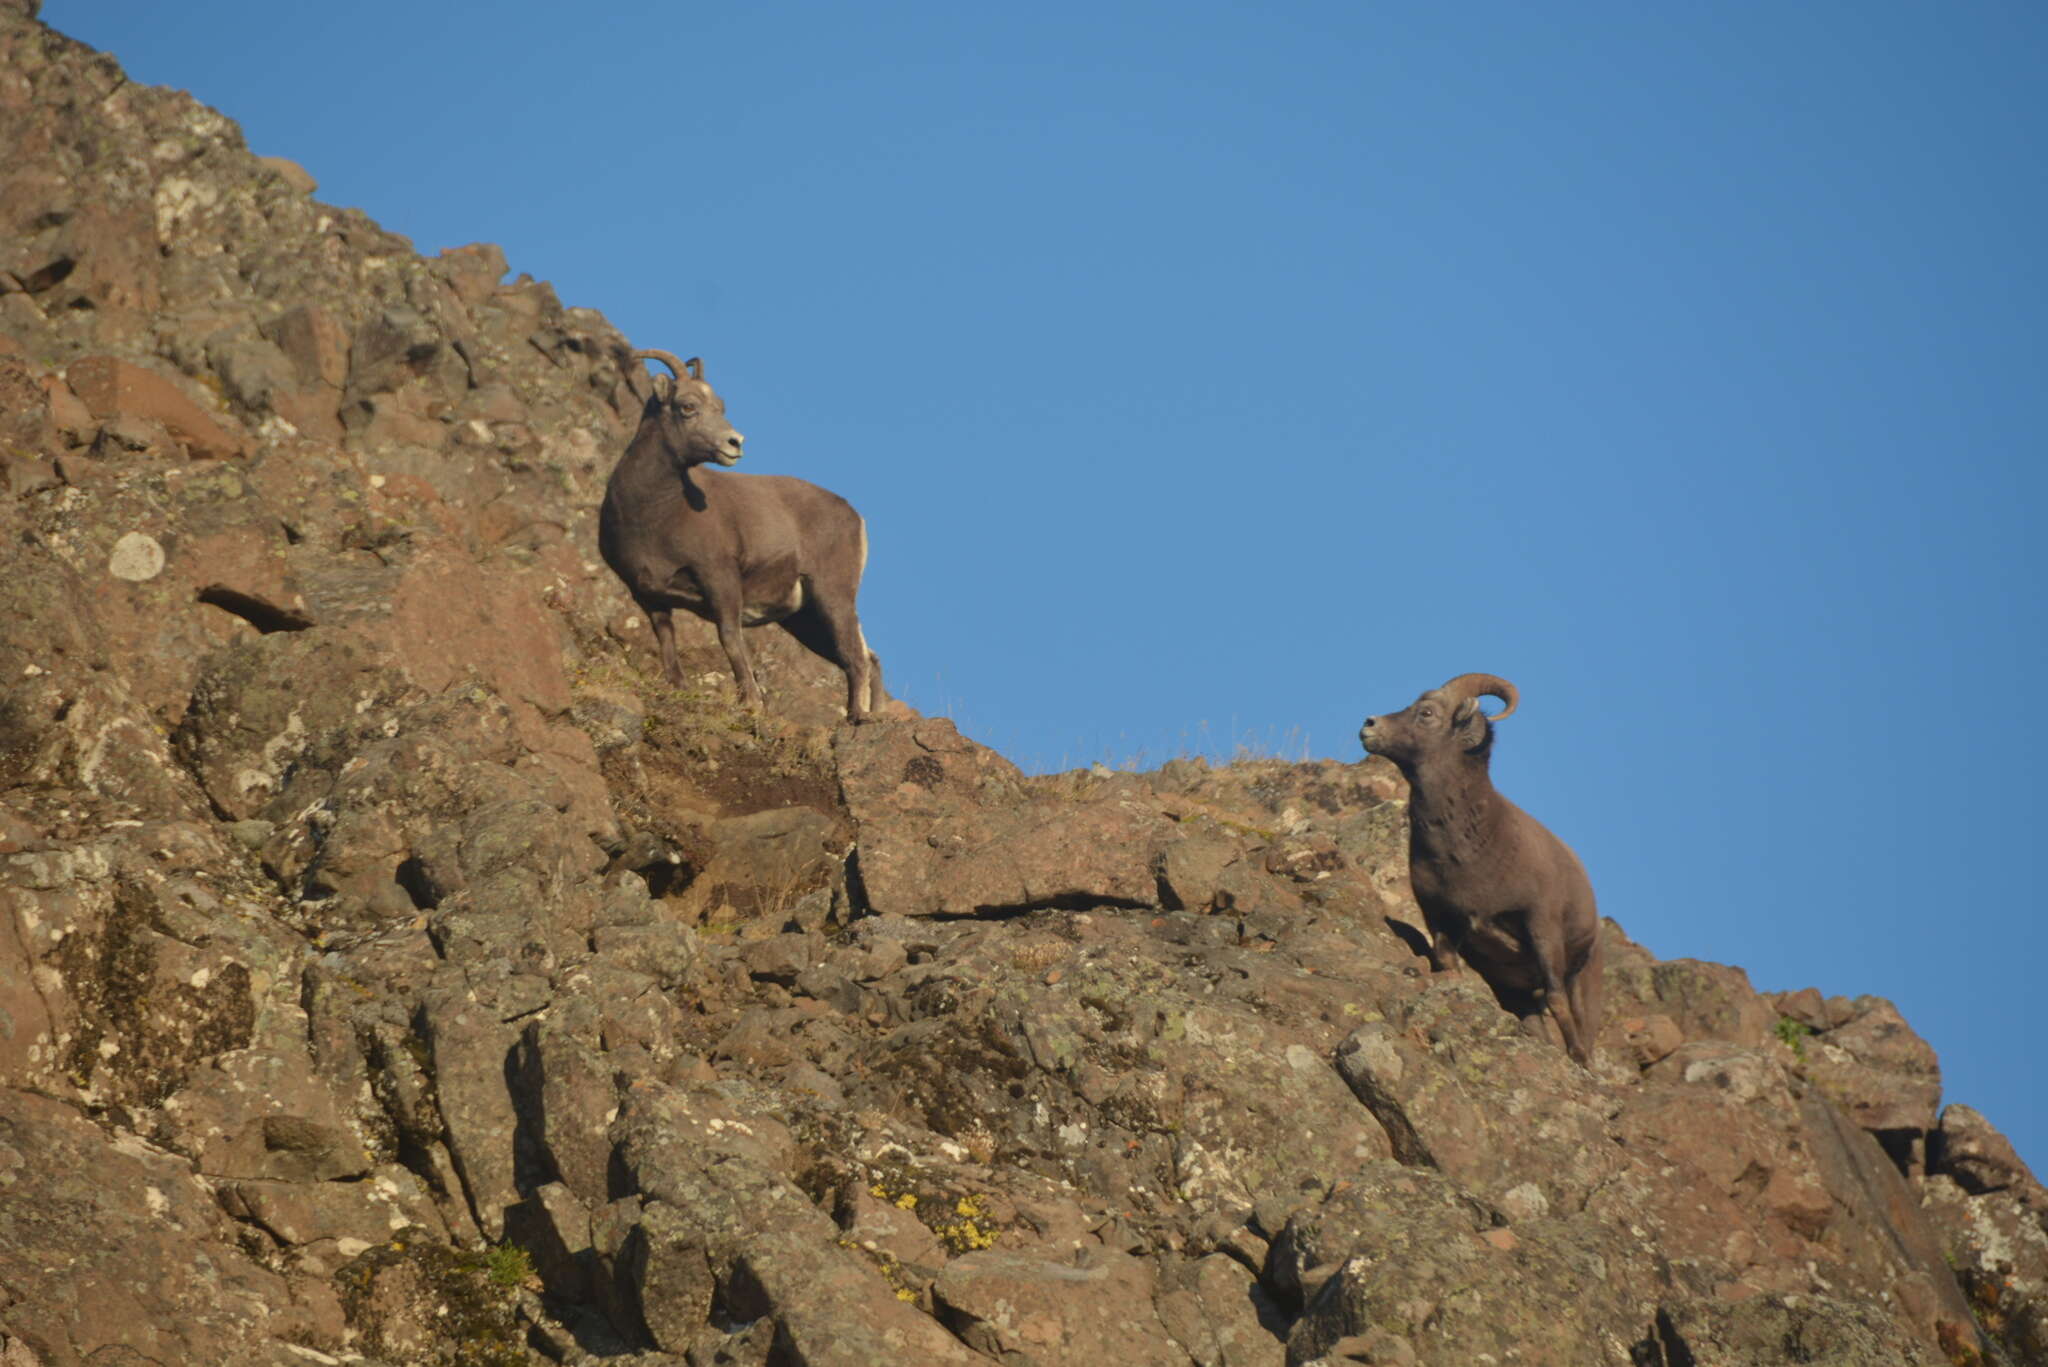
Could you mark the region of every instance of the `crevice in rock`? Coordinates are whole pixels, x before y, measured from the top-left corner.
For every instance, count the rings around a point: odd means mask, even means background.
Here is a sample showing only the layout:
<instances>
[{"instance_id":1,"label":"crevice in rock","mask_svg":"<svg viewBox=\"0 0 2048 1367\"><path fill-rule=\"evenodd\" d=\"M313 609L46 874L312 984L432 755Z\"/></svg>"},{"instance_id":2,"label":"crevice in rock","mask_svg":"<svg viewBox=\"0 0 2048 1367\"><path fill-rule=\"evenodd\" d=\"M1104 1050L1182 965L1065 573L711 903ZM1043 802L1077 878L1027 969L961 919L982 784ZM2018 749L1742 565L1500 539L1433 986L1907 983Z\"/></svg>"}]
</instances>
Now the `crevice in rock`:
<instances>
[{"instance_id":1,"label":"crevice in rock","mask_svg":"<svg viewBox=\"0 0 2048 1367\"><path fill-rule=\"evenodd\" d=\"M280 631L307 629L315 625L311 619L302 614L220 585L210 585L197 594L198 601L220 608L246 621L264 634Z\"/></svg>"},{"instance_id":2,"label":"crevice in rock","mask_svg":"<svg viewBox=\"0 0 2048 1367\"><path fill-rule=\"evenodd\" d=\"M410 1113L401 1098L394 1079L398 1066L391 1056L390 1041L371 1030L358 1026L355 1040L366 1067L371 1093L389 1127L390 1152L399 1164L417 1176L437 1202L451 1199L423 1136L421 1118ZM432 1075L424 1066L425 1045L415 1032L406 1038L418 1042L420 1069L431 1094ZM439 1129L438 1098L432 1100L433 1119L426 1129Z\"/></svg>"},{"instance_id":3,"label":"crevice in rock","mask_svg":"<svg viewBox=\"0 0 2048 1367\"><path fill-rule=\"evenodd\" d=\"M647 885L650 898L659 900L684 890L691 879L692 871L684 864L667 860L657 860L631 870L639 875Z\"/></svg>"},{"instance_id":4,"label":"crevice in rock","mask_svg":"<svg viewBox=\"0 0 2048 1367\"><path fill-rule=\"evenodd\" d=\"M935 912L924 918L936 923L967 921L1008 921L1046 910L1073 912L1092 911L1157 910L1156 904L1133 899L1108 897L1082 893L1071 893L1014 904L978 905L970 912Z\"/></svg>"},{"instance_id":5,"label":"crevice in rock","mask_svg":"<svg viewBox=\"0 0 2048 1367\"><path fill-rule=\"evenodd\" d=\"M1435 1169L1439 1166L1433 1155L1397 1102L1368 1081L1364 1083L1347 1078L1353 1092L1372 1114L1388 1137L1394 1158L1405 1166Z\"/></svg>"},{"instance_id":6,"label":"crevice in rock","mask_svg":"<svg viewBox=\"0 0 2048 1367\"><path fill-rule=\"evenodd\" d=\"M417 855L406 858L398 865L393 878L408 895L416 909L426 911L437 909L441 901L441 895L427 874L423 863Z\"/></svg>"},{"instance_id":7,"label":"crevice in rock","mask_svg":"<svg viewBox=\"0 0 2048 1367\"><path fill-rule=\"evenodd\" d=\"M24 276L17 277L24 292L34 294L51 288L68 278L76 268L75 259L68 257L62 257Z\"/></svg>"},{"instance_id":8,"label":"crevice in rock","mask_svg":"<svg viewBox=\"0 0 2048 1367\"><path fill-rule=\"evenodd\" d=\"M860 867L859 850L857 845L849 849L843 863L849 921L857 920L874 914Z\"/></svg>"},{"instance_id":9,"label":"crevice in rock","mask_svg":"<svg viewBox=\"0 0 2048 1367\"><path fill-rule=\"evenodd\" d=\"M1902 1175L1910 1180L1919 1175L1921 1165L1919 1154L1927 1132L1916 1128L1896 1128L1892 1129L1873 1129L1868 1131Z\"/></svg>"}]
</instances>

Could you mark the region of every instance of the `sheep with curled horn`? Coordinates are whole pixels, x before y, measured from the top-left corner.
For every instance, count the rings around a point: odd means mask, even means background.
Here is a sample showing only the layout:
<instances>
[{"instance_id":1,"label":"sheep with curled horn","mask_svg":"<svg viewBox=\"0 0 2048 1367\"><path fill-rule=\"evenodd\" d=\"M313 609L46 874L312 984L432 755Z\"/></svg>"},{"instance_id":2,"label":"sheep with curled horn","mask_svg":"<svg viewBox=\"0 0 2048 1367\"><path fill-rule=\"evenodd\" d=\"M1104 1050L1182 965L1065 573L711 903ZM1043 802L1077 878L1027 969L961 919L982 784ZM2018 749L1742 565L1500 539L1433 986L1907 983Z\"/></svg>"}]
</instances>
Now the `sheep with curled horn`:
<instances>
[{"instance_id":1,"label":"sheep with curled horn","mask_svg":"<svg viewBox=\"0 0 2048 1367\"><path fill-rule=\"evenodd\" d=\"M1495 790L1488 771L1495 723L1514 713L1519 698L1514 684L1491 674L1463 674L1422 695L1401 713L1366 718L1359 735L1365 750L1392 760L1409 783L1410 870L1413 889L1433 939L1428 953L1435 971L1449 972L1464 959L1533 1034L1547 1009L1573 1059L1589 1067L1601 1016L1603 988L1600 926L1592 886L1577 856L1554 834ZM1507 705L1491 718L1480 709L1478 700L1491 695Z\"/></svg>"},{"instance_id":2,"label":"sheep with curled horn","mask_svg":"<svg viewBox=\"0 0 2048 1367\"><path fill-rule=\"evenodd\" d=\"M744 705L759 709L763 698L748 656L743 628L773 622L845 674L849 721L864 722L884 699L878 660L866 646L855 605L867 555L866 523L842 497L789 476L723 473L706 466L730 467L741 458L744 439L726 419L724 402L704 379L702 360L651 349L632 352L629 376L643 374L637 362L652 358L671 373L654 377L635 433L609 479L600 514L599 543L602 556L647 616L656 637L665 674L673 685L683 682L671 611L682 607L713 624Z\"/></svg>"}]
</instances>

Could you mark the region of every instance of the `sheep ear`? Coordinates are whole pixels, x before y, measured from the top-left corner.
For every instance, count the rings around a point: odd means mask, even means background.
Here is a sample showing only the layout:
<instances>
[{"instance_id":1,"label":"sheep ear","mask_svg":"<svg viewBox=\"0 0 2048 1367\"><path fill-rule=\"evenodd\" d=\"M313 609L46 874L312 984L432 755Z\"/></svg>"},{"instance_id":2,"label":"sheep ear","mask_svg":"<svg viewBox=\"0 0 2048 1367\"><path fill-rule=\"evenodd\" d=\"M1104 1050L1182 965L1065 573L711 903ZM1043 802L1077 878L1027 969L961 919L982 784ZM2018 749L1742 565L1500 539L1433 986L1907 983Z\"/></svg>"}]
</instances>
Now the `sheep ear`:
<instances>
[{"instance_id":1,"label":"sheep ear","mask_svg":"<svg viewBox=\"0 0 2048 1367\"><path fill-rule=\"evenodd\" d=\"M1480 708L1478 699L1474 698L1462 703L1454 713L1453 722L1459 733L1460 740L1467 750L1478 750L1485 742L1488 735L1489 721Z\"/></svg>"}]
</instances>

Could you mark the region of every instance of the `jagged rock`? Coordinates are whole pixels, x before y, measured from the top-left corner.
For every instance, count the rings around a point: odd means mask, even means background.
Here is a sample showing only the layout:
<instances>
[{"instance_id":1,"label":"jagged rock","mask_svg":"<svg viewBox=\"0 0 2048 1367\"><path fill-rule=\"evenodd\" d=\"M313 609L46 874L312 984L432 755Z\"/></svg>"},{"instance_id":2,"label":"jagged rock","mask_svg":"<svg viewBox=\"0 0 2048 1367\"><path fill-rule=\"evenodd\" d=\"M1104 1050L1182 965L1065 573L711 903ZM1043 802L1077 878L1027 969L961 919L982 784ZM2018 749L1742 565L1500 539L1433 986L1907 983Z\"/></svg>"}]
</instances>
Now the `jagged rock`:
<instances>
[{"instance_id":1,"label":"jagged rock","mask_svg":"<svg viewBox=\"0 0 2048 1367\"><path fill-rule=\"evenodd\" d=\"M1660 1355L1646 1359L1663 1367L1690 1362L1702 1367L1735 1367L1777 1361L1823 1364L1827 1367L1937 1367L1960 1359L1916 1343L1897 1341L1877 1308L1832 1295L1750 1297L1732 1302L1704 1300L1660 1311L1657 1332L1644 1340ZM1974 1355L1975 1347L1960 1339L1957 1345Z\"/></svg>"},{"instance_id":2,"label":"jagged rock","mask_svg":"<svg viewBox=\"0 0 2048 1367\"><path fill-rule=\"evenodd\" d=\"M393 1364L452 1359L456 1345L471 1361L522 1361L523 1336L510 1290L494 1281L487 1260L427 1241L402 1236L358 1254L338 1275L349 1325L357 1347Z\"/></svg>"},{"instance_id":3,"label":"jagged rock","mask_svg":"<svg viewBox=\"0 0 2048 1367\"><path fill-rule=\"evenodd\" d=\"M1383 1162L1364 1167L1319 1204L1292 1217L1274 1247L1272 1279L1303 1308L1287 1336L1287 1362L1302 1365L1331 1353L1345 1340L1378 1333L1375 1359L1458 1367L1484 1358L1583 1364L1628 1363L1626 1330L1648 1328L1653 1312L1642 1300L1649 1279L1641 1255L1631 1256L1617 1232L1582 1222L1543 1221L1511 1232L1496 1226L1491 1212L1438 1173Z\"/></svg>"},{"instance_id":4,"label":"jagged rock","mask_svg":"<svg viewBox=\"0 0 2048 1367\"><path fill-rule=\"evenodd\" d=\"M298 193L309 195L318 189L317 181L299 164L287 158L274 156L263 156L256 159L274 172Z\"/></svg>"},{"instance_id":5,"label":"jagged rock","mask_svg":"<svg viewBox=\"0 0 2048 1367\"><path fill-rule=\"evenodd\" d=\"M855 1244L902 1270L903 1276L927 1284L947 1262L948 1252L928 1226L910 1210L856 1183L842 1196L837 1214L838 1221Z\"/></svg>"},{"instance_id":6,"label":"jagged rock","mask_svg":"<svg viewBox=\"0 0 2048 1367\"><path fill-rule=\"evenodd\" d=\"M441 1224L419 1178L404 1167L390 1165L369 1181L345 1183L272 1180L238 1180L222 1185L220 1199L228 1213L259 1225L283 1244L297 1246L332 1244L336 1265L410 1227L433 1231Z\"/></svg>"},{"instance_id":7,"label":"jagged rock","mask_svg":"<svg viewBox=\"0 0 2048 1367\"><path fill-rule=\"evenodd\" d=\"M505 1210L520 1200L515 1174L514 1136L520 1122L505 1084L506 1068L519 1031L482 1006L466 988L452 985L430 989L423 1007L427 1039L432 1051L438 1109L446 1127L447 1141L477 1223L493 1241L502 1237Z\"/></svg>"},{"instance_id":8,"label":"jagged rock","mask_svg":"<svg viewBox=\"0 0 2048 1367\"><path fill-rule=\"evenodd\" d=\"M1933 1051L1900 1017L1895 1007L1883 998L1858 998L1854 1015L1804 1041L1805 1073L1863 1128L1893 1136L1893 1146L1901 1150L1917 1149L1923 1135L1934 1128L1941 1094L1940 1069ZM1905 1159L1910 1166L1918 1162L1917 1152Z\"/></svg>"},{"instance_id":9,"label":"jagged rock","mask_svg":"<svg viewBox=\"0 0 2048 1367\"><path fill-rule=\"evenodd\" d=\"M1113 1362L1142 1367L1181 1367L1189 1360L1153 1309L1154 1278L1147 1263L1125 1254L1099 1249L1070 1261L1054 1262L1026 1254L987 1250L966 1254L949 1262L931 1289L938 1316L964 1343L985 1357L1008 1363Z\"/></svg>"},{"instance_id":10,"label":"jagged rock","mask_svg":"<svg viewBox=\"0 0 2048 1367\"><path fill-rule=\"evenodd\" d=\"M603 1128L591 1119L608 1115L617 1107L616 1067L603 1057L593 1022L584 1039L560 1022L543 1019L529 1024L523 1033L517 1065L523 1123L527 1134L561 1184L587 1205L600 1205L610 1197L612 1145Z\"/></svg>"},{"instance_id":11,"label":"jagged rock","mask_svg":"<svg viewBox=\"0 0 2048 1367\"><path fill-rule=\"evenodd\" d=\"M1953 1103L1943 1109L1929 1156L1929 1171L1949 1177L1970 1194L2016 1190L2026 1200L2042 1190L2029 1168L2018 1156L2007 1139L1972 1107ZM2048 1211L2048 1203L2041 1203L2039 1208Z\"/></svg>"},{"instance_id":12,"label":"jagged rock","mask_svg":"<svg viewBox=\"0 0 2048 1367\"><path fill-rule=\"evenodd\" d=\"M78 428L78 414L60 406L59 394L76 404L68 389L58 381L45 379L36 368L18 356L0 354L0 453L6 454L10 491L18 496L31 492L25 480L16 478L17 461L38 457L56 457L65 452L64 428Z\"/></svg>"},{"instance_id":13,"label":"jagged rock","mask_svg":"<svg viewBox=\"0 0 2048 1367\"><path fill-rule=\"evenodd\" d=\"M1645 1068L1666 1058L1684 1043L1683 1033L1675 1021L1662 1013L1646 1016L1625 1016L1615 1021L1614 1026L1620 1033L1623 1045L1638 1066Z\"/></svg>"},{"instance_id":14,"label":"jagged rock","mask_svg":"<svg viewBox=\"0 0 2048 1367\"><path fill-rule=\"evenodd\" d=\"M316 1182L361 1176L371 1164L358 1138L333 1120L322 1121L287 1112L275 1112L247 1121L231 1137L223 1133L200 1159L201 1170L213 1176L268 1179L295 1182ZM271 1073L279 1082L287 1077L311 1103L307 1108L332 1114L335 1108L330 1095L300 1063L300 1070L287 1075L279 1068ZM273 1058L264 1061L290 1066L294 1063Z\"/></svg>"},{"instance_id":15,"label":"jagged rock","mask_svg":"<svg viewBox=\"0 0 2048 1367\"><path fill-rule=\"evenodd\" d=\"M18 1091L0 1090L0 1280L10 1293L0 1323L46 1367L105 1361L233 1361L277 1367L302 1361L287 1345L337 1348L344 1330L334 1298L308 1283L290 1281L252 1262L238 1250L211 1195L184 1162L133 1139L110 1138L70 1106Z\"/></svg>"},{"instance_id":16,"label":"jagged rock","mask_svg":"<svg viewBox=\"0 0 2048 1367\"><path fill-rule=\"evenodd\" d=\"M910 915L971 914L982 910L1099 905L1156 906L1155 858L1168 839L1168 822L1155 810L1117 799L1081 804L1027 798L1015 766L963 738L943 719L913 723L875 723L834 737L842 790L858 829L861 879L869 904L879 912Z\"/></svg>"},{"instance_id":17,"label":"jagged rock","mask_svg":"<svg viewBox=\"0 0 2048 1367\"><path fill-rule=\"evenodd\" d=\"M765 1131L760 1115L740 1117L701 1093L693 1100L658 1089L635 1100L615 1129L623 1163L647 1198L636 1234L612 1260L646 1328L659 1347L678 1352L688 1344L662 1341L663 1332L678 1338L690 1327L669 1317L673 1307L658 1292L684 1290L692 1297L716 1295L734 1321L773 1317L777 1339L794 1362L871 1367L910 1361L966 1365L978 1360L934 1322L901 1299L877 1270L838 1245L836 1226L780 1174L781 1138ZM667 1210L649 1227L645 1210L658 1206Z\"/></svg>"},{"instance_id":18,"label":"jagged rock","mask_svg":"<svg viewBox=\"0 0 2048 1367\"><path fill-rule=\"evenodd\" d=\"M1617 1022L1660 1014L1672 1019L1686 1039L1713 1039L1748 1045L1761 1045L1772 1039L1777 1018L1775 1008L1752 989L1746 973L1740 968L1685 959L1657 962L1609 921L1603 925L1608 990L1603 1044L1612 1039Z\"/></svg>"},{"instance_id":19,"label":"jagged rock","mask_svg":"<svg viewBox=\"0 0 2048 1367\"><path fill-rule=\"evenodd\" d=\"M159 422L196 457L223 459L241 455L244 444L166 380L152 372L110 356L92 356L73 362L64 374L68 385L94 417L104 420L128 418Z\"/></svg>"},{"instance_id":20,"label":"jagged rock","mask_svg":"<svg viewBox=\"0 0 2048 1367\"><path fill-rule=\"evenodd\" d=\"M589 1208L565 1185L557 1182L539 1185L520 1205L506 1212L506 1241L530 1253L538 1276L550 1294L570 1302L589 1302L596 1293L598 1269Z\"/></svg>"},{"instance_id":21,"label":"jagged rock","mask_svg":"<svg viewBox=\"0 0 2048 1367\"><path fill-rule=\"evenodd\" d=\"M1171 1280L1155 1295L1155 1306L1162 1325L1197 1367L1280 1367L1285 1358L1285 1344L1277 1334L1286 1317L1243 1262L1219 1251L1192 1263L1172 1262L1164 1274Z\"/></svg>"},{"instance_id":22,"label":"jagged rock","mask_svg":"<svg viewBox=\"0 0 2048 1367\"><path fill-rule=\"evenodd\" d=\"M780 931L805 894L830 882L845 847L842 824L808 805L775 808L710 822L693 833L693 842L713 851L699 862L686 888L672 897L677 913L685 918L730 926L739 921L757 922Z\"/></svg>"},{"instance_id":23,"label":"jagged rock","mask_svg":"<svg viewBox=\"0 0 2048 1367\"><path fill-rule=\"evenodd\" d=\"M2048 1208L2038 1184L2029 1190L2008 1189L1974 1194L1948 1175L1938 1174L1925 1179L1919 1188L1924 1214L1937 1233L1979 1326L2018 1363L2048 1360L2048 1221L2041 1213Z\"/></svg>"},{"instance_id":24,"label":"jagged rock","mask_svg":"<svg viewBox=\"0 0 2048 1367\"><path fill-rule=\"evenodd\" d=\"M1385 1023L1362 1025L1336 1051L1337 1066L1351 1089L1388 1130L1396 1158L1442 1171L1521 1218L1574 1212L1621 1167L1623 1158L1606 1137L1608 1106L1587 1074L1551 1044L1530 1039L1473 975L1460 975L1400 1004Z\"/></svg>"}]
</instances>

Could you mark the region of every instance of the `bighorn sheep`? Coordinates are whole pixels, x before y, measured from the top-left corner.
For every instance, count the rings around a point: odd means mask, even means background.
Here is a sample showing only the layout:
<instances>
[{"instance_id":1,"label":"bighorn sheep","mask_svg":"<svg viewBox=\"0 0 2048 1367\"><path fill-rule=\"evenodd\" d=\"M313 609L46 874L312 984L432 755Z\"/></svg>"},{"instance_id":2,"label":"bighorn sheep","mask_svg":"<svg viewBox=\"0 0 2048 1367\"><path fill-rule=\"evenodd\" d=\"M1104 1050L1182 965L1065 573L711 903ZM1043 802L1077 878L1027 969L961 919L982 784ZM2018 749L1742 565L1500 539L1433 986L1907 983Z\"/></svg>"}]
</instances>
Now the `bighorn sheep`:
<instances>
[{"instance_id":1,"label":"bighorn sheep","mask_svg":"<svg viewBox=\"0 0 2048 1367\"><path fill-rule=\"evenodd\" d=\"M844 499L798 478L772 475L722 474L695 468L709 462L728 467L741 458L743 438L726 420L724 403L704 380L701 359L680 360L666 351L641 350L631 357L656 359L672 373L655 377L636 432L610 477L600 515L599 543L602 556L649 618L670 683L682 683L671 609L683 607L714 624L744 704L757 709L762 701L741 628L775 621L806 648L841 668L847 680L847 718L863 722L883 699L879 661L868 649L857 618L856 599L867 556L866 523Z\"/></svg>"},{"instance_id":2,"label":"bighorn sheep","mask_svg":"<svg viewBox=\"0 0 2048 1367\"><path fill-rule=\"evenodd\" d=\"M1598 913L1590 882L1577 856L1555 835L1495 790L1488 774L1494 723L1515 711L1519 693L1508 681L1489 674L1464 674L1423 695L1399 714L1368 717L1359 732L1364 749L1393 761L1410 785L1410 866L1412 887L1433 938L1429 953L1435 971L1453 971L1461 954L1533 1034L1546 1006L1574 1060L1589 1066L1602 1008L1602 953ZM1478 706L1481 696L1496 697L1507 705L1491 719Z\"/></svg>"}]
</instances>

